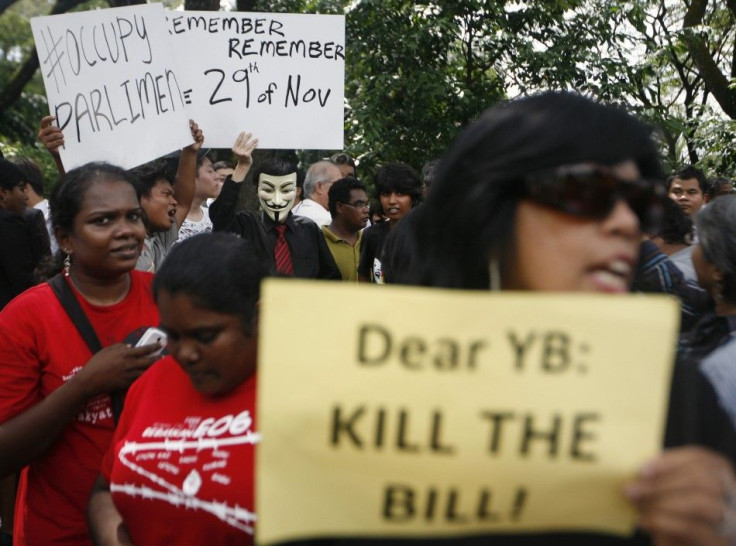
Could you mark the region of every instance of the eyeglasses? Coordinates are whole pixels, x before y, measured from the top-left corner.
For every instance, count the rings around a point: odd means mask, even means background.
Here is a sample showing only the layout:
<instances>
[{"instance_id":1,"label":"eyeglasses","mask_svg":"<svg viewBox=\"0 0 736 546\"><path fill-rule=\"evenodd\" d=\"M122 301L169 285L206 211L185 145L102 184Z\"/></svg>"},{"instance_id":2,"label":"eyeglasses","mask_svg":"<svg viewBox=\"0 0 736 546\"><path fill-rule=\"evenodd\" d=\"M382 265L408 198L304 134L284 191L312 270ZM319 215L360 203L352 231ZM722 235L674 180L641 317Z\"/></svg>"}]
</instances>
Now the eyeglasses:
<instances>
[{"instance_id":1,"label":"eyeglasses","mask_svg":"<svg viewBox=\"0 0 736 546\"><path fill-rule=\"evenodd\" d=\"M651 232L659 226L664 209L663 200L667 197L663 184L650 180L625 181L604 169L586 166L572 166L559 168L529 175L525 179L526 196L535 202L574 216L595 219L602 219L607 217L621 198L625 201L638 218L642 231Z\"/></svg>"},{"instance_id":2,"label":"eyeglasses","mask_svg":"<svg viewBox=\"0 0 736 546\"><path fill-rule=\"evenodd\" d=\"M345 202L343 202L343 204L360 209L366 209L370 208L370 202L368 201L357 201L353 203Z\"/></svg>"}]
</instances>

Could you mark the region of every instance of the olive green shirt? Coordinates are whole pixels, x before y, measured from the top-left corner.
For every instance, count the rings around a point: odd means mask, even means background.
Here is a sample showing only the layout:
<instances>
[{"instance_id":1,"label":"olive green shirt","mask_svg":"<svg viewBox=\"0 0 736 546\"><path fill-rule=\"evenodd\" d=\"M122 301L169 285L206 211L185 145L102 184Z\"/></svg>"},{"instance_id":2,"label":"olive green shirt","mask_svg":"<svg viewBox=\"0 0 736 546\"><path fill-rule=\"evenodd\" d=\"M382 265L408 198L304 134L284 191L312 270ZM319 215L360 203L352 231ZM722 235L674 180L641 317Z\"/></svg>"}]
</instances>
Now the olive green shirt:
<instances>
[{"instance_id":1,"label":"olive green shirt","mask_svg":"<svg viewBox=\"0 0 736 546\"><path fill-rule=\"evenodd\" d=\"M357 267L360 259L361 250L362 231L359 232L355 245L353 246L330 231L327 226L321 226L327 244L341 274L343 281L356 282L358 281Z\"/></svg>"}]
</instances>

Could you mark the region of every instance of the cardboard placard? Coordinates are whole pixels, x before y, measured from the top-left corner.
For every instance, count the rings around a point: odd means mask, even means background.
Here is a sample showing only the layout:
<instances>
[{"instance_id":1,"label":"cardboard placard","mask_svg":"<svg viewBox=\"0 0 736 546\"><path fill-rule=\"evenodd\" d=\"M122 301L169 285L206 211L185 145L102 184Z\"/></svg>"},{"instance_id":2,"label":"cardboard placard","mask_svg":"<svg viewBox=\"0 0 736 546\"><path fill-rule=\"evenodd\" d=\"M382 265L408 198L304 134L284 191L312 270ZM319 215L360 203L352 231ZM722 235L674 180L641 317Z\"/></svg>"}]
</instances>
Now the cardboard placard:
<instances>
[{"instance_id":1,"label":"cardboard placard","mask_svg":"<svg viewBox=\"0 0 736 546\"><path fill-rule=\"evenodd\" d=\"M632 533L636 514L623 495L623 486L643 462L660 451L670 384L678 317L677 304L672 298L574 294L506 293L350 285L335 283L273 279L264 282L261 307L259 358L258 426L263 438L257 453L257 536L259 544L318 537L441 537L483 533L569 530Z\"/></svg>"},{"instance_id":2,"label":"cardboard placard","mask_svg":"<svg viewBox=\"0 0 736 546\"><path fill-rule=\"evenodd\" d=\"M241 130L251 132L259 138L259 148L343 149L345 35L344 16L326 15L225 12L167 11L167 28L182 69L183 92L190 116L201 125L205 133L207 147L230 148Z\"/></svg>"},{"instance_id":3,"label":"cardboard placard","mask_svg":"<svg viewBox=\"0 0 736 546\"><path fill-rule=\"evenodd\" d=\"M65 146L59 150L66 170L91 161L106 161L125 168L131 168L192 143L181 86L181 80L165 29L163 8L160 3L127 7L82 12L32 18L31 24L51 114L56 116L58 125L64 132Z\"/></svg>"}]
</instances>

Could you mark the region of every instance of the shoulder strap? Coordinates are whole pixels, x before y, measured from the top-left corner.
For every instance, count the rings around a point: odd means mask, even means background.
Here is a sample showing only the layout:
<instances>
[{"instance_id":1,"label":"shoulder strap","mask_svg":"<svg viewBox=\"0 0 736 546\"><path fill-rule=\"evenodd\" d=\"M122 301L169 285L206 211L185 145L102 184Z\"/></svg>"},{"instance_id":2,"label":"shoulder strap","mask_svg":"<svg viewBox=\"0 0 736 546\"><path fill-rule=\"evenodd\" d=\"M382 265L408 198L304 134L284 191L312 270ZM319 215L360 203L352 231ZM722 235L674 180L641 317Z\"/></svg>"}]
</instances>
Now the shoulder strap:
<instances>
[{"instance_id":1,"label":"shoulder strap","mask_svg":"<svg viewBox=\"0 0 736 546\"><path fill-rule=\"evenodd\" d=\"M48 280L48 282L72 322L94 355L102 349L101 345L92 327L79 302L61 273L60 273ZM113 419L116 426L118 422L123 408L125 392L117 390L110 393L112 407Z\"/></svg>"},{"instance_id":2,"label":"shoulder strap","mask_svg":"<svg viewBox=\"0 0 736 546\"><path fill-rule=\"evenodd\" d=\"M60 273L49 279L48 283L51 287L76 328L92 352L93 354L102 349L101 345L90 323L77 299L61 273Z\"/></svg>"}]
</instances>

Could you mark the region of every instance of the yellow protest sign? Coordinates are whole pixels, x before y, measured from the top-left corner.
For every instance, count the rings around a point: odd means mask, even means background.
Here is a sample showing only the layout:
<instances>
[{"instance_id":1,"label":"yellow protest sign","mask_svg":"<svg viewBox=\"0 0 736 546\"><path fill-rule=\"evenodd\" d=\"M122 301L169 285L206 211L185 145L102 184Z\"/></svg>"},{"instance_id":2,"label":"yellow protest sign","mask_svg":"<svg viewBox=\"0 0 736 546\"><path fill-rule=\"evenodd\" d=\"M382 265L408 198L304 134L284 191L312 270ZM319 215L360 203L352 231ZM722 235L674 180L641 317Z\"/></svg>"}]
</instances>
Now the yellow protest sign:
<instances>
[{"instance_id":1,"label":"yellow protest sign","mask_svg":"<svg viewBox=\"0 0 736 546\"><path fill-rule=\"evenodd\" d=\"M386 286L382 288L322 282L275 279L264 282L260 323L258 419L263 438L256 455L257 540L261 545L301 538L340 536L454 536L483 533L558 530L590 530L622 534L633 532L634 512L623 496L622 486L645 460L660 451L673 360L678 316L677 302L667 297L566 294L468 292Z\"/></svg>"}]
</instances>

